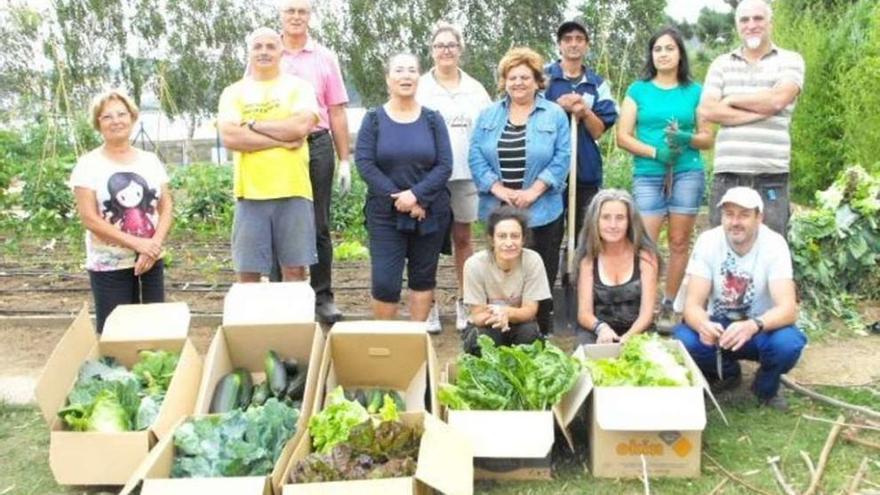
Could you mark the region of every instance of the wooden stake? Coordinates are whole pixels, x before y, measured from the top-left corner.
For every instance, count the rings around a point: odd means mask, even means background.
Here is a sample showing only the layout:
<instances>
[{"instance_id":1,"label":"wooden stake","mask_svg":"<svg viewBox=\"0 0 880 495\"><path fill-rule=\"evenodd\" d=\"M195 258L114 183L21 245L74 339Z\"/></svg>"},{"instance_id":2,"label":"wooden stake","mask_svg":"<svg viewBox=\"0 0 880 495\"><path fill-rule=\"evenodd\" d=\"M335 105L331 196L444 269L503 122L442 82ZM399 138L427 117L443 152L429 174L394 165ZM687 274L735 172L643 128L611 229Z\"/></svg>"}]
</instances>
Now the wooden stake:
<instances>
[{"instance_id":1,"label":"wooden stake","mask_svg":"<svg viewBox=\"0 0 880 495\"><path fill-rule=\"evenodd\" d=\"M644 490L645 495L650 495L650 486L648 474L646 461L644 455L640 455L642 465L642 469Z\"/></svg>"},{"instance_id":2,"label":"wooden stake","mask_svg":"<svg viewBox=\"0 0 880 495\"><path fill-rule=\"evenodd\" d=\"M767 461L776 480L783 492L787 495L797 495L797 493L786 481L779 465L780 461L780 457L778 456L767 457Z\"/></svg>"},{"instance_id":3,"label":"wooden stake","mask_svg":"<svg viewBox=\"0 0 880 495\"><path fill-rule=\"evenodd\" d=\"M708 495L719 495L724 486L729 482L729 479L725 477L726 478L722 478L721 482L713 488L711 492L710 491Z\"/></svg>"},{"instance_id":4,"label":"wooden stake","mask_svg":"<svg viewBox=\"0 0 880 495\"><path fill-rule=\"evenodd\" d=\"M798 384L783 374L781 377L781 383L793 390L814 399L834 406L852 410L873 418L880 419L880 412L874 410L867 407L851 404L819 393L802 386Z\"/></svg>"},{"instance_id":5,"label":"wooden stake","mask_svg":"<svg viewBox=\"0 0 880 495\"><path fill-rule=\"evenodd\" d=\"M709 460L718 468L722 471L722 473L726 476L731 480L752 491L764 495L774 495L769 492L760 489L755 487L739 477L735 475L729 471L710 455L704 451L703 455Z\"/></svg>"},{"instance_id":6,"label":"wooden stake","mask_svg":"<svg viewBox=\"0 0 880 495\"><path fill-rule=\"evenodd\" d=\"M849 442L863 446L876 449L880 449L880 443L872 442L858 438L854 433L850 435L844 435L844 439Z\"/></svg>"},{"instance_id":7,"label":"wooden stake","mask_svg":"<svg viewBox=\"0 0 880 495\"><path fill-rule=\"evenodd\" d=\"M811 480L814 475L816 471L814 465L809 455L806 451L801 450L800 455L804 461L807 467L810 474Z\"/></svg>"},{"instance_id":8,"label":"wooden stake","mask_svg":"<svg viewBox=\"0 0 880 495\"><path fill-rule=\"evenodd\" d=\"M845 418L843 415L839 415L827 438L820 455L815 475L811 479L810 485L803 495L814 495L818 488L826 467L829 456L838 436L844 425Z\"/></svg>"},{"instance_id":9,"label":"wooden stake","mask_svg":"<svg viewBox=\"0 0 880 495\"><path fill-rule=\"evenodd\" d=\"M880 431L880 427L866 424L848 423L841 423L842 426L850 428L871 430L874 431ZM838 424L838 422L834 420L823 418L816 417L805 414L801 416L805 419L831 424Z\"/></svg>"},{"instance_id":10,"label":"wooden stake","mask_svg":"<svg viewBox=\"0 0 880 495\"><path fill-rule=\"evenodd\" d=\"M867 470L868 464L868 457L864 457L861 463L859 468L853 478L849 486L847 491L848 495L856 495L859 486Z\"/></svg>"}]
</instances>

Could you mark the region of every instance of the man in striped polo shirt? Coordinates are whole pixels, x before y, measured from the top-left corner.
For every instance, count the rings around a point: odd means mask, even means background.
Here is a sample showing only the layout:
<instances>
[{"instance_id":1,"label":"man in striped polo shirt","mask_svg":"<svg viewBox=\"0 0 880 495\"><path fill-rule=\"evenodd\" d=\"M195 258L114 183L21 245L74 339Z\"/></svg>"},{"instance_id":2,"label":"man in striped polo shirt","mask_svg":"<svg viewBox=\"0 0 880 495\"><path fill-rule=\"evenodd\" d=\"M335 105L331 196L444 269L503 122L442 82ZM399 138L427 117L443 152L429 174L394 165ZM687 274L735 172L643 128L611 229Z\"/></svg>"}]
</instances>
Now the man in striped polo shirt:
<instances>
[{"instance_id":1,"label":"man in striped polo shirt","mask_svg":"<svg viewBox=\"0 0 880 495\"><path fill-rule=\"evenodd\" d=\"M711 214L710 221L713 226L720 225L720 209L711 207L716 204L729 188L739 186L751 187L760 193L765 204L764 224L785 237L790 213L789 202L789 169L791 152L790 123L796 100L803 86L805 69L803 58L797 53L779 48L771 42L772 22L772 8L763 0L743 0L736 8L735 17L736 27L743 45L715 59L710 67L705 80L699 112L700 116L721 126L715 141L714 176L710 201Z\"/></svg>"}]
</instances>

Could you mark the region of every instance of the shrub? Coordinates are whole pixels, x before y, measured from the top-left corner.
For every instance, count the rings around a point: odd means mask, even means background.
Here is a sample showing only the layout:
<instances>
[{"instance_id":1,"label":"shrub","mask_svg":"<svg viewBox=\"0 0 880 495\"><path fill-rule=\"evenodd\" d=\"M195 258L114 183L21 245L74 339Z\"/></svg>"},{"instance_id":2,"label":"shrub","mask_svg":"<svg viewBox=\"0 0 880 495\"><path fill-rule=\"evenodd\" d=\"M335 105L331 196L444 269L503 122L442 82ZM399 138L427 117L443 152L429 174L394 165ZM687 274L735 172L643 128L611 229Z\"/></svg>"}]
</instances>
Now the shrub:
<instances>
[{"instance_id":1,"label":"shrub","mask_svg":"<svg viewBox=\"0 0 880 495\"><path fill-rule=\"evenodd\" d=\"M171 186L175 201L175 222L178 228L202 232L213 231L231 232L232 221L234 209L232 167L207 163L196 163L174 167L172 172Z\"/></svg>"},{"instance_id":2,"label":"shrub","mask_svg":"<svg viewBox=\"0 0 880 495\"><path fill-rule=\"evenodd\" d=\"M346 241L357 241L364 244L367 236L364 220L363 209L367 192L367 187L365 183L360 177L356 168L352 167L352 183L350 193L343 195L334 185L331 202L330 223L331 230L339 235Z\"/></svg>"}]
</instances>

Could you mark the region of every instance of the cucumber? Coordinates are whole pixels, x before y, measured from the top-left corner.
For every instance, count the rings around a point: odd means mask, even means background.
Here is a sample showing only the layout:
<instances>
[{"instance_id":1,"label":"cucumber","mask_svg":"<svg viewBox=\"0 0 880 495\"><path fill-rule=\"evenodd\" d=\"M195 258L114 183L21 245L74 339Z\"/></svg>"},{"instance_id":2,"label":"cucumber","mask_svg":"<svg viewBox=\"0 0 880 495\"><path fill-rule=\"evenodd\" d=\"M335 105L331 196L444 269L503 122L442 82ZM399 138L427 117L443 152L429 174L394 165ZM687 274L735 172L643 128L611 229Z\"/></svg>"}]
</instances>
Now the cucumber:
<instances>
[{"instance_id":1,"label":"cucumber","mask_svg":"<svg viewBox=\"0 0 880 495\"><path fill-rule=\"evenodd\" d=\"M367 392L367 403L366 407L367 411L371 414L376 414L383 405L383 394L384 390L380 389L372 389Z\"/></svg>"},{"instance_id":2,"label":"cucumber","mask_svg":"<svg viewBox=\"0 0 880 495\"><path fill-rule=\"evenodd\" d=\"M266 375L266 380L272 393L276 397L282 397L287 387L287 376L284 364L275 351L269 350L264 359L264 368Z\"/></svg>"},{"instance_id":3,"label":"cucumber","mask_svg":"<svg viewBox=\"0 0 880 495\"><path fill-rule=\"evenodd\" d=\"M294 401L303 401L306 383L307 373L300 373L293 378L293 379L289 381L287 388L284 395Z\"/></svg>"},{"instance_id":4,"label":"cucumber","mask_svg":"<svg viewBox=\"0 0 880 495\"><path fill-rule=\"evenodd\" d=\"M241 385L238 393L237 402L237 406L242 409L246 409L250 405L253 393L253 382L249 371L244 368L237 368L234 372L238 377Z\"/></svg>"},{"instance_id":5,"label":"cucumber","mask_svg":"<svg viewBox=\"0 0 880 495\"><path fill-rule=\"evenodd\" d=\"M270 396L271 392L269 388L268 383L264 381L254 389L254 392L251 401L251 405L262 406Z\"/></svg>"},{"instance_id":6,"label":"cucumber","mask_svg":"<svg viewBox=\"0 0 880 495\"><path fill-rule=\"evenodd\" d=\"M367 395L363 389L357 389L355 392L355 398L354 400L359 403L364 407L366 408L368 403L367 399Z\"/></svg>"},{"instance_id":7,"label":"cucumber","mask_svg":"<svg viewBox=\"0 0 880 495\"><path fill-rule=\"evenodd\" d=\"M293 379L293 377L297 375L299 371L299 363L295 358L283 359L282 361L287 375L288 381Z\"/></svg>"},{"instance_id":8,"label":"cucumber","mask_svg":"<svg viewBox=\"0 0 880 495\"><path fill-rule=\"evenodd\" d=\"M237 402L242 385L240 376L234 371L223 376L215 388L209 410L210 414L219 413L224 413L230 411L238 406Z\"/></svg>"}]
</instances>

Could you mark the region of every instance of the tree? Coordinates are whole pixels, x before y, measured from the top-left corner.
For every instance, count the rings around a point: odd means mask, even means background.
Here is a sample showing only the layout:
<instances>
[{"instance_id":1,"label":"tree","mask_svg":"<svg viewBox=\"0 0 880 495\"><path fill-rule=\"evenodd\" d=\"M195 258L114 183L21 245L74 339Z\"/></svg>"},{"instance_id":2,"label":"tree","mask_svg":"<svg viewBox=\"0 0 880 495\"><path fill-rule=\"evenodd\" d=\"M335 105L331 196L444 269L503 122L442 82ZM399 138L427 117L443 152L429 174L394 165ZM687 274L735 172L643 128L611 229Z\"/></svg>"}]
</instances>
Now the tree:
<instances>
[{"instance_id":1,"label":"tree","mask_svg":"<svg viewBox=\"0 0 880 495\"><path fill-rule=\"evenodd\" d=\"M4 39L4 49L0 51L0 119L18 118L30 112L44 101L48 90L42 69L34 63L40 53L39 32L41 20L40 13L24 4L11 4L8 9L0 12L0 39Z\"/></svg>"}]
</instances>

